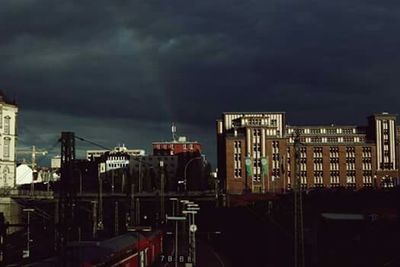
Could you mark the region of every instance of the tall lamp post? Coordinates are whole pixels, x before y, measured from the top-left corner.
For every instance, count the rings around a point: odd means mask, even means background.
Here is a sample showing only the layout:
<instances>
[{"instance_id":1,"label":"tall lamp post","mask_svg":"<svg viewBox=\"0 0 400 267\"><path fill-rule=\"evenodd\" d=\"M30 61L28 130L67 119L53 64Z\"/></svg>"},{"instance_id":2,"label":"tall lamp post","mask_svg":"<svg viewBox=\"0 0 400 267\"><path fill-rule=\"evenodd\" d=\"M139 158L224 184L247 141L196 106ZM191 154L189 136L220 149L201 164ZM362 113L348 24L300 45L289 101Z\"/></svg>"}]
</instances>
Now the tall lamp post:
<instances>
[{"instance_id":1,"label":"tall lamp post","mask_svg":"<svg viewBox=\"0 0 400 267\"><path fill-rule=\"evenodd\" d=\"M203 162L203 158L202 156L199 156L195 157L191 159L185 164L184 171L184 184L185 192L187 192L187 169L190 164L191 163L196 160L202 160Z\"/></svg>"},{"instance_id":2,"label":"tall lamp post","mask_svg":"<svg viewBox=\"0 0 400 267\"><path fill-rule=\"evenodd\" d=\"M219 183L217 171L215 172L211 172L211 176L213 177L214 183L215 197L216 201L218 201L219 195Z\"/></svg>"},{"instance_id":3,"label":"tall lamp post","mask_svg":"<svg viewBox=\"0 0 400 267\"><path fill-rule=\"evenodd\" d=\"M28 208L27 209L23 209L24 212L27 212L27 246L25 251L23 251L23 258L29 258L30 256L30 241L31 243L30 236L30 212L34 212L34 209Z\"/></svg>"}]
</instances>

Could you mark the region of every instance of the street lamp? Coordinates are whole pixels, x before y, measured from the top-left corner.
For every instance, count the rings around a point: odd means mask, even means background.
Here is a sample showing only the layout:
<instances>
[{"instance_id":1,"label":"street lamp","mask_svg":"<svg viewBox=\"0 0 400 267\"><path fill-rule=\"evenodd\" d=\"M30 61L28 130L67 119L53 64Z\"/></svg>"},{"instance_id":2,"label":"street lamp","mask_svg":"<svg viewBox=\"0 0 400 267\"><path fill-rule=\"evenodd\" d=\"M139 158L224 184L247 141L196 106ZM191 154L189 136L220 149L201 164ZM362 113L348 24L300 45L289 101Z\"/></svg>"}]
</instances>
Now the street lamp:
<instances>
[{"instance_id":1,"label":"street lamp","mask_svg":"<svg viewBox=\"0 0 400 267\"><path fill-rule=\"evenodd\" d=\"M184 180L185 192L187 192L187 169L190 164L191 163L195 160L203 160L203 157L201 156L197 156L199 157L195 157L191 159L185 164L184 171Z\"/></svg>"},{"instance_id":2,"label":"street lamp","mask_svg":"<svg viewBox=\"0 0 400 267\"><path fill-rule=\"evenodd\" d=\"M215 172L211 172L211 176L213 177L215 189L215 197L216 201L218 201L219 195L219 185L218 174L216 170Z\"/></svg>"}]
</instances>

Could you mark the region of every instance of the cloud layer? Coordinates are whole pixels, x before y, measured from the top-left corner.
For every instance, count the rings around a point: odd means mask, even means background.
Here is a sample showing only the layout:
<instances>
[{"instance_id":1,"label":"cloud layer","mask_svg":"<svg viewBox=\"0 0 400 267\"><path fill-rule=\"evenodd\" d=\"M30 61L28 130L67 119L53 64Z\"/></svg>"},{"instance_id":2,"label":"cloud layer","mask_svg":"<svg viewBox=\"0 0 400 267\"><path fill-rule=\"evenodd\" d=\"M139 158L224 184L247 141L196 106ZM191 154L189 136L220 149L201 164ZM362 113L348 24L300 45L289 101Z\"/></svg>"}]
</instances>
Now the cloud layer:
<instances>
[{"instance_id":1,"label":"cloud layer","mask_svg":"<svg viewBox=\"0 0 400 267\"><path fill-rule=\"evenodd\" d=\"M207 144L206 153L215 158L214 120L224 111L287 111L290 124L340 123L361 124L370 113L384 111L397 112L399 99L400 39L400 5L399 1L353 0L323 1L301 0L241 1L237 0L171 1L147 0L87 1L33 0L2 0L0 6L0 87L19 101L21 122L20 143L26 145L47 141L46 135L63 129L86 133L95 139L107 143L125 142L137 146L147 147L152 138L160 139L169 137L169 123L174 121L182 125L182 131L192 138ZM42 127L42 118L48 118L48 127ZM142 141L141 136L149 137Z\"/></svg>"}]
</instances>

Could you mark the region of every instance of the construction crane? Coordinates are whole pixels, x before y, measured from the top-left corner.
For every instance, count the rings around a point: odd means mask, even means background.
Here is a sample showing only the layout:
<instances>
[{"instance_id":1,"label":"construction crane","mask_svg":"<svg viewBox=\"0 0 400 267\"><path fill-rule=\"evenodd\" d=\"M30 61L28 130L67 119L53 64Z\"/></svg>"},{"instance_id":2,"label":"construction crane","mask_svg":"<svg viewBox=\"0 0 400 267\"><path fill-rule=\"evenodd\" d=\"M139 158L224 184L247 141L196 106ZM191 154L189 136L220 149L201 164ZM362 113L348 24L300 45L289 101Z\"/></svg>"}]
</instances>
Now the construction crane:
<instances>
[{"instance_id":1,"label":"construction crane","mask_svg":"<svg viewBox=\"0 0 400 267\"><path fill-rule=\"evenodd\" d=\"M37 163L36 162L36 156L39 155L43 155L43 156L48 154L48 151L41 149L37 149L36 146L32 146L32 150L28 149L17 150L17 155L31 155L31 160L32 160L30 164L32 168L32 170L35 170L36 168Z\"/></svg>"}]
</instances>

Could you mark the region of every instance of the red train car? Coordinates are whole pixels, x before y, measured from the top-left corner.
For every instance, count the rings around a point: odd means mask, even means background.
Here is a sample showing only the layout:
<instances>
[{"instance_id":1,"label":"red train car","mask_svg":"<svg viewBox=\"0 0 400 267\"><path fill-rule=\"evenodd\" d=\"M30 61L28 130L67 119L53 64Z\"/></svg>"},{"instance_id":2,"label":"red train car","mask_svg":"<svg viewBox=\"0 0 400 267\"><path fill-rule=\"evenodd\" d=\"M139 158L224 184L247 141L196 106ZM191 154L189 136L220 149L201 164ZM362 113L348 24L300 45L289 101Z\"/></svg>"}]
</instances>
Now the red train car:
<instances>
[{"instance_id":1,"label":"red train car","mask_svg":"<svg viewBox=\"0 0 400 267\"><path fill-rule=\"evenodd\" d=\"M66 253L66 261L71 263L71 266L92 267L113 266L145 267L153 265L157 261L159 260L162 249L163 236L161 231L154 231L146 233L131 232L100 242L77 242L69 246Z\"/></svg>"}]
</instances>

